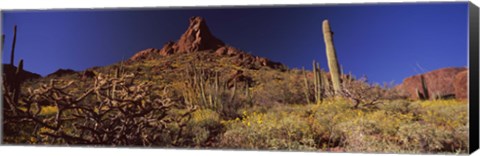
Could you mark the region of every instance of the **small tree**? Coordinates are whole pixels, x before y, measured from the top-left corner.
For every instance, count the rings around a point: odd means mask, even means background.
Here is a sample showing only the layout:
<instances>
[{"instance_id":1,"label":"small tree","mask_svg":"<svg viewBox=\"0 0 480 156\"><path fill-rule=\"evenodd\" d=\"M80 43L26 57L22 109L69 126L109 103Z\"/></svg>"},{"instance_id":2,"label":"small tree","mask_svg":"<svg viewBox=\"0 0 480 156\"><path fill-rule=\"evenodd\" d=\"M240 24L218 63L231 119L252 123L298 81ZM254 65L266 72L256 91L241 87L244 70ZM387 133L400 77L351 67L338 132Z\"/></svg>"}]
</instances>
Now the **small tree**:
<instances>
[{"instance_id":1,"label":"small tree","mask_svg":"<svg viewBox=\"0 0 480 156\"><path fill-rule=\"evenodd\" d=\"M372 85L368 83L366 78L364 76L363 78L356 80L344 78L343 81L342 86L341 95L349 99L353 102L353 106L356 110L356 108L364 107L376 107L376 105L382 103L383 96L385 95L386 90L381 87L380 85L376 84Z\"/></svg>"}]
</instances>

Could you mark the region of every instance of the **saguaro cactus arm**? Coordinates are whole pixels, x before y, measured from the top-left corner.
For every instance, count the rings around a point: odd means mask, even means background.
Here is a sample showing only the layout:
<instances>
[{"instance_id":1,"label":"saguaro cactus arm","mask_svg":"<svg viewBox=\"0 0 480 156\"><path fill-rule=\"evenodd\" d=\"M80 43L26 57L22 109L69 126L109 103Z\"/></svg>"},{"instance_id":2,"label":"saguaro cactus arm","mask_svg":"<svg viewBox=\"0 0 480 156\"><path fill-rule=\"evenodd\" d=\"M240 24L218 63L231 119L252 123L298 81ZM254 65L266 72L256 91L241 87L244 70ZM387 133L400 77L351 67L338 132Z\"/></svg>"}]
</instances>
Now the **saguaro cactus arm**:
<instances>
[{"instance_id":1,"label":"saguaro cactus arm","mask_svg":"<svg viewBox=\"0 0 480 156\"><path fill-rule=\"evenodd\" d=\"M339 65L334 46L331 28L330 27L329 22L327 19L323 21L323 31L327 57L329 69L333 85L333 88L335 92L335 94L339 94L341 88L340 83L340 72Z\"/></svg>"}]
</instances>

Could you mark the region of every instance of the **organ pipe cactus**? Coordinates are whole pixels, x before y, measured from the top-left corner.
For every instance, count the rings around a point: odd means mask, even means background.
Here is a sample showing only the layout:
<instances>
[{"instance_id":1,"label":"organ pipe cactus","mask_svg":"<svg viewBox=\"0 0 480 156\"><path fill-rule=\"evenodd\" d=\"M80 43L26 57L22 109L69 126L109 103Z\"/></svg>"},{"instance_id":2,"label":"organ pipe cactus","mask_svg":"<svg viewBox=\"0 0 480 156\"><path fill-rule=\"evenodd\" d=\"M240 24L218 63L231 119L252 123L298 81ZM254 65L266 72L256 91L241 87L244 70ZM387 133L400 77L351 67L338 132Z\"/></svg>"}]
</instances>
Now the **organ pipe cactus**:
<instances>
[{"instance_id":1,"label":"organ pipe cactus","mask_svg":"<svg viewBox=\"0 0 480 156\"><path fill-rule=\"evenodd\" d=\"M325 86L329 84L324 83L325 79L324 75L321 70L319 63L313 61L312 65L313 69L312 73L313 77L313 94L312 99L313 97L313 102L317 103L317 104L322 102L325 90ZM311 103L310 89L310 85L307 76L306 72L303 68L302 70L304 75L304 80L305 90L304 90L307 103Z\"/></svg>"},{"instance_id":2,"label":"organ pipe cactus","mask_svg":"<svg viewBox=\"0 0 480 156\"><path fill-rule=\"evenodd\" d=\"M339 94L341 90L340 81L340 72L338 60L336 54L334 45L333 40L333 34L330 27L329 22L328 20L324 20L323 23L323 31L327 57L329 69L333 86L334 91L337 95Z\"/></svg>"}]
</instances>

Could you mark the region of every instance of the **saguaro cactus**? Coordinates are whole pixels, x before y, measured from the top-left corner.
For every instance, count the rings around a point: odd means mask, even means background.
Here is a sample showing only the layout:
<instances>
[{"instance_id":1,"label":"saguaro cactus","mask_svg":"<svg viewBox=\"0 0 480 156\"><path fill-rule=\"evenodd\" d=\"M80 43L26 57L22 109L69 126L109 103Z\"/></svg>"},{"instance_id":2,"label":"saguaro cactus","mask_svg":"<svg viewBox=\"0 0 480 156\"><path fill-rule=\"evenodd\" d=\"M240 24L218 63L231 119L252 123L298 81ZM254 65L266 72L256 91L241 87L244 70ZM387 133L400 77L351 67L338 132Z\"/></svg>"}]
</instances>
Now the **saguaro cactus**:
<instances>
[{"instance_id":1,"label":"saguaro cactus","mask_svg":"<svg viewBox=\"0 0 480 156\"><path fill-rule=\"evenodd\" d=\"M3 49L4 51L3 47L4 47L5 36L6 35L2 34L1 42L0 43L1 43L1 47L0 48L2 52L3 55Z\"/></svg>"},{"instance_id":2,"label":"saguaro cactus","mask_svg":"<svg viewBox=\"0 0 480 156\"><path fill-rule=\"evenodd\" d=\"M10 65L13 66L14 64L14 54L16 43L17 29L17 25L15 25L14 28L14 36L12 44L11 52L10 61Z\"/></svg>"},{"instance_id":3,"label":"saguaro cactus","mask_svg":"<svg viewBox=\"0 0 480 156\"><path fill-rule=\"evenodd\" d=\"M13 80L14 84L13 82L14 101L14 103L18 104L18 98L20 94L21 88L20 88L22 81L22 77L21 75L23 71L23 60L20 60L19 64L15 73Z\"/></svg>"},{"instance_id":4,"label":"saguaro cactus","mask_svg":"<svg viewBox=\"0 0 480 156\"><path fill-rule=\"evenodd\" d=\"M420 75L422 88L423 92L423 98L424 100L428 100L429 98L429 94L425 79L423 75Z\"/></svg>"},{"instance_id":5,"label":"saguaro cactus","mask_svg":"<svg viewBox=\"0 0 480 156\"><path fill-rule=\"evenodd\" d=\"M328 21L327 19L323 21L323 31L327 57L329 69L333 86L333 88L335 92L335 94L339 94L341 88L340 83L340 72L339 65L334 46L332 32Z\"/></svg>"}]
</instances>

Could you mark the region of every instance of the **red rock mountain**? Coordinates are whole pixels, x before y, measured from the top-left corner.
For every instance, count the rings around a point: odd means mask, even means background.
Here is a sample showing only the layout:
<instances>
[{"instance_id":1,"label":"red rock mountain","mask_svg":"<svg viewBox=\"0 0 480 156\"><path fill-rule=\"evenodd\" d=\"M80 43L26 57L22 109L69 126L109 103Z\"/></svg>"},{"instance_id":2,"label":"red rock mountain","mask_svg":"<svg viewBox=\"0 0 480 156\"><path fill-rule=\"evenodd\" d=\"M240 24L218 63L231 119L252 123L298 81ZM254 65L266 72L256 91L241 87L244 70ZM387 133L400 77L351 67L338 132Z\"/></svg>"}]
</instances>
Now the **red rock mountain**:
<instances>
[{"instance_id":1,"label":"red rock mountain","mask_svg":"<svg viewBox=\"0 0 480 156\"><path fill-rule=\"evenodd\" d=\"M275 69L278 68L282 68L283 64L276 62L271 61L265 58L251 55L243 51L233 47L226 45L225 43L214 36L209 29L204 18L200 17L191 17L189 21L190 23L187 29L177 42L170 41L164 44L163 48L159 49L153 48L149 48L136 53L136 54L129 59L131 61L135 61L155 59L158 56L167 56L176 53L189 53L203 51L210 51L214 53L219 56L225 56L232 57L236 58L235 64L245 66L267 66Z\"/></svg>"},{"instance_id":2,"label":"red rock mountain","mask_svg":"<svg viewBox=\"0 0 480 156\"><path fill-rule=\"evenodd\" d=\"M225 45L222 41L213 36L208 27L207 26L206 21L201 17L193 17L191 18L190 19L190 24L187 30L181 37L178 42L173 45L173 49L178 52L192 52L213 49L217 49Z\"/></svg>"},{"instance_id":3,"label":"red rock mountain","mask_svg":"<svg viewBox=\"0 0 480 156\"><path fill-rule=\"evenodd\" d=\"M422 88L421 76L422 74L426 83L428 93L430 98L441 97L448 97L465 98L467 90L465 88L467 85L466 76L459 75L457 79L457 74L460 74L464 72L468 71L468 69L463 67L451 67L449 68L444 68L435 70L425 73L417 75L412 76L405 79L401 84L396 87L403 95L411 99L419 99L416 90L418 90L421 94L425 94Z\"/></svg>"}]
</instances>

